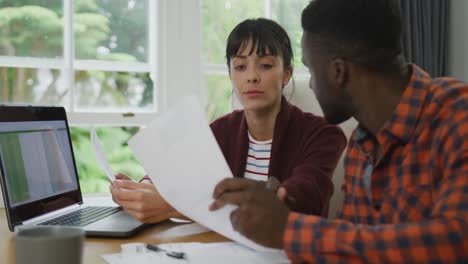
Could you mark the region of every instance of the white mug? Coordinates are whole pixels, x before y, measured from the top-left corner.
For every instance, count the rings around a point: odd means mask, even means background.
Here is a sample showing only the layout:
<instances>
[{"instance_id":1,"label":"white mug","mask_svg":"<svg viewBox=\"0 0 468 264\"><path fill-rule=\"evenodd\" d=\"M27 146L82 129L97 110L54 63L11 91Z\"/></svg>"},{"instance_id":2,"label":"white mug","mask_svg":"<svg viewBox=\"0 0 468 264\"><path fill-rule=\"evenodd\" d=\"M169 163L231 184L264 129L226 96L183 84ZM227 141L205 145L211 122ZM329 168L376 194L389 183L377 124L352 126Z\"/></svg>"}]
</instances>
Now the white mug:
<instances>
[{"instance_id":1,"label":"white mug","mask_svg":"<svg viewBox=\"0 0 468 264\"><path fill-rule=\"evenodd\" d=\"M83 247L85 234L83 229L65 226L32 226L17 228L15 236L15 255L17 264L27 264L31 263L38 264L82 264Z\"/></svg>"}]
</instances>

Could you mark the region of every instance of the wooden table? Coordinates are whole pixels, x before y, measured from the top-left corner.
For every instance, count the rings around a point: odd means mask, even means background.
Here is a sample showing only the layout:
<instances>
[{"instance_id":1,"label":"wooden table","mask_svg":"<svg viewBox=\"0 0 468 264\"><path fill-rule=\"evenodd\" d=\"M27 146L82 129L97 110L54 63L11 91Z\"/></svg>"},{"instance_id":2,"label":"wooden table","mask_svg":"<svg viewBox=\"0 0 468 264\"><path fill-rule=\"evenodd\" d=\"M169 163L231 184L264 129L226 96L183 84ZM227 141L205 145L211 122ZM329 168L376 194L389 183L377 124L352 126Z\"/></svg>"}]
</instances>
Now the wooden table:
<instances>
[{"instance_id":1,"label":"wooden table","mask_svg":"<svg viewBox=\"0 0 468 264\"><path fill-rule=\"evenodd\" d=\"M120 244L125 243L139 242L156 244L158 243L181 242L216 242L229 241L226 238L214 232L211 232L188 236L182 237L171 237L163 239L159 239L155 237L157 233L182 224L169 221L167 221L148 228L139 233L132 238L124 239L87 238L86 238L85 242L83 263L88 264L101 263L105 263L99 255L104 254L115 253L120 252ZM0 211L0 263L15 264L14 234L9 230L6 217L5 210L3 207Z\"/></svg>"}]
</instances>

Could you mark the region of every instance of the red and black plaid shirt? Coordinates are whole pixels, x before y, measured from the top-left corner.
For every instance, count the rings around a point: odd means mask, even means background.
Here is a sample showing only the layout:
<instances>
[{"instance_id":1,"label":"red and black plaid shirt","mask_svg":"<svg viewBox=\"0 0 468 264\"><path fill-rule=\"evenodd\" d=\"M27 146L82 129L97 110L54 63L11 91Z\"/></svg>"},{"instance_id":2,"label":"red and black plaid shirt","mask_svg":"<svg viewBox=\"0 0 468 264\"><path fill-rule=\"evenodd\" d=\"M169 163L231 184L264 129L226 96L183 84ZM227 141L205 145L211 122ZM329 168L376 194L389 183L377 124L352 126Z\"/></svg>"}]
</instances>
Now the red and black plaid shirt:
<instances>
[{"instance_id":1,"label":"red and black plaid shirt","mask_svg":"<svg viewBox=\"0 0 468 264\"><path fill-rule=\"evenodd\" d=\"M296 213L290 213L284 237L285 248L288 255L293 262L342 263L468 263L468 85L451 78L431 79L429 75L414 65L409 65L412 75L410 82L392 116L375 137L359 126L354 132L348 148L345 160L345 177L342 189L345 199L335 221L315 216L303 215ZM383 152L379 161L373 160L375 150L378 145Z\"/></svg>"}]
</instances>

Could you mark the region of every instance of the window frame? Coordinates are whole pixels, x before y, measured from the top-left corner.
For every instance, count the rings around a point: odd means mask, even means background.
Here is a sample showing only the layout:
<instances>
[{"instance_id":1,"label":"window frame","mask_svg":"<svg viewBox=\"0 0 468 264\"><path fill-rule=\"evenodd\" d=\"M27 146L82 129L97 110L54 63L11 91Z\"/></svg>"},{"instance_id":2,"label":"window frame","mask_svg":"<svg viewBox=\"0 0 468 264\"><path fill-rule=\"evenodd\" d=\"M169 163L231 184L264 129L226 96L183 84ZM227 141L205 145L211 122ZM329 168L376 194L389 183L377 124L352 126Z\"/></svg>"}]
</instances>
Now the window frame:
<instances>
[{"instance_id":1,"label":"window frame","mask_svg":"<svg viewBox=\"0 0 468 264\"><path fill-rule=\"evenodd\" d=\"M228 76L228 69L226 64L213 64L203 61L201 39L202 35L201 26L201 0L148 0L148 62L120 62L89 60L74 60L73 7L73 0L62 0L64 13L64 43L63 58L56 59L44 58L0 56L0 66L10 67L61 70L65 75L67 84L70 89L70 95L73 99L75 91L74 86L74 71L81 70L115 71L134 72L145 72L149 73L153 81L154 90L153 107L150 111L146 110L138 111L138 110L114 112L93 111L87 112L75 111L74 100L70 102L68 114L69 122L72 126L142 126L146 125L185 95L196 94L204 105L205 101L205 76L209 74ZM294 71L295 78L301 79L310 77L308 71L303 67L296 67ZM272 18L272 0L265 0L264 17Z\"/></svg>"},{"instance_id":2,"label":"window frame","mask_svg":"<svg viewBox=\"0 0 468 264\"><path fill-rule=\"evenodd\" d=\"M214 75L229 76L229 71L227 65L225 64L208 63L205 61L202 62L203 71L202 76L210 75ZM295 79L310 79L310 74L305 67L299 67L295 66L293 77ZM272 0L264 0L264 8L265 6L264 14L265 18L272 19L273 15L272 4ZM203 81L203 88L206 89L205 83ZM201 48L200 52L203 53L203 51ZM199 12L201 13L201 7ZM202 0L198 0L201 2ZM200 30L201 33L201 27ZM202 19L204 18L199 18Z\"/></svg>"},{"instance_id":3,"label":"window frame","mask_svg":"<svg viewBox=\"0 0 468 264\"><path fill-rule=\"evenodd\" d=\"M65 84L69 88L70 102L66 105L69 122L72 126L94 125L105 126L144 126L157 116L163 112L181 96L194 92L200 94L201 86L201 78L188 73L190 82L186 80L180 80L180 73L192 69L199 69L201 64L201 57L189 53L198 53L201 49L201 45L196 43L201 37L193 33L200 31L199 22L199 0L190 1L176 0L148 0L148 62L124 62L74 59L73 0L62 0L63 12L63 51L62 58L44 58L32 57L0 56L0 66L5 67L44 69L51 69L60 70L64 76ZM85 112L77 111L73 100L75 93L74 72L79 70L115 71L149 73L153 83L154 90L153 107L149 110L141 110L106 112L101 110ZM184 48L182 43L193 43L191 52L179 52ZM176 92L177 87L183 87Z\"/></svg>"}]
</instances>

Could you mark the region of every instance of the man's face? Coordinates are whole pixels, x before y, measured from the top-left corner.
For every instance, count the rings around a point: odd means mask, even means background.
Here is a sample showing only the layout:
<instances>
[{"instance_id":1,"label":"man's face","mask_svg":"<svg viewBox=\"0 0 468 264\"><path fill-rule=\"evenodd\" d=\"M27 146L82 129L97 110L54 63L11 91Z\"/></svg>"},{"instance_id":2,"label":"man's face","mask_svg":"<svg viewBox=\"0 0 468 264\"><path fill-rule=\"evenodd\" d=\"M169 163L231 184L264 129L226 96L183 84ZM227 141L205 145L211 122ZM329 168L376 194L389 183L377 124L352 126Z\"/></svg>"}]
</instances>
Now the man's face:
<instances>
[{"instance_id":1,"label":"man's face","mask_svg":"<svg viewBox=\"0 0 468 264\"><path fill-rule=\"evenodd\" d=\"M303 64L308 68L311 75L309 83L310 88L313 90L322 109L326 120L332 124L338 124L343 122L350 118L352 115L350 110L352 105L351 99L345 90L346 80L341 74L345 74L344 64L339 65L342 61L337 62L326 53L324 49L314 43L313 37L306 32L303 33L301 44L303 57L302 58Z\"/></svg>"}]
</instances>

